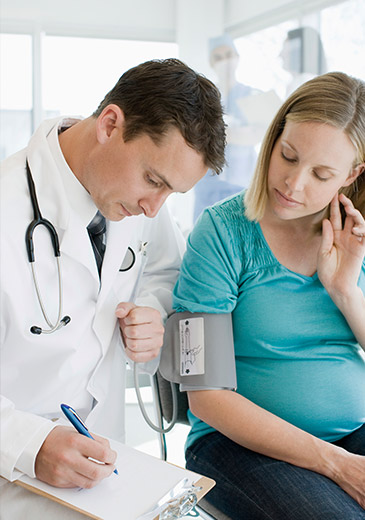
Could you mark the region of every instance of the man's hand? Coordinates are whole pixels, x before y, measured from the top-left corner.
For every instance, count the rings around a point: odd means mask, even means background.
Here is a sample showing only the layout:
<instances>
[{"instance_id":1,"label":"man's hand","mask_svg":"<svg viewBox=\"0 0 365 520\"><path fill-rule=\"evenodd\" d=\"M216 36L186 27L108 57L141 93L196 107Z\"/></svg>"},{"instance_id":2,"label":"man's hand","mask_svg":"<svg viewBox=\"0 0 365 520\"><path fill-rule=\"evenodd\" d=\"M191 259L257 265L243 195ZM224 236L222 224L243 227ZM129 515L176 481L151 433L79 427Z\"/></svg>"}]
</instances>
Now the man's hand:
<instances>
[{"instance_id":1,"label":"man's hand","mask_svg":"<svg viewBox=\"0 0 365 520\"><path fill-rule=\"evenodd\" d=\"M79 487L84 488L92 488L102 480L111 475L115 468L116 452L111 449L108 440L93 434L94 440L76 432L74 428L63 426L57 426L47 436L37 455L35 465L35 472L38 479L56 487L65 488Z\"/></svg>"},{"instance_id":2,"label":"man's hand","mask_svg":"<svg viewBox=\"0 0 365 520\"><path fill-rule=\"evenodd\" d=\"M119 324L127 354L130 359L135 362L147 362L157 357L163 344L164 329L159 311L149 307L139 307L131 302L125 302L118 305L116 311L116 315L119 320Z\"/></svg>"}]
</instances>

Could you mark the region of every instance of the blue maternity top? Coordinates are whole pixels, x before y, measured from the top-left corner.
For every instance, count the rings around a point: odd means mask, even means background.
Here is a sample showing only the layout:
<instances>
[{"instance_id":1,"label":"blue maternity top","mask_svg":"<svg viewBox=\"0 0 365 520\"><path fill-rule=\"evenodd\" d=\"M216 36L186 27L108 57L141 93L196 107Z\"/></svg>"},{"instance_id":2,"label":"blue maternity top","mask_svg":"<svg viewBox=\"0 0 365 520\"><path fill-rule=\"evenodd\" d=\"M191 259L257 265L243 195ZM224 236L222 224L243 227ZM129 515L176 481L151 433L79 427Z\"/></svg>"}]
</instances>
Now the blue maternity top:
<instances>
[{"instance_id":1,"label":"blue maternity top","mask_svg":"<svg viewBox=\"0 0 365 520\"><path fill-rule=\"evenodd\" d=\"M269 248L258 223L247 220L243 208L243 193L205 210L190 236L179 279L174 290L174 306L177 311L216 313L232 313L238 392L258 405L313 435L328 441L335 441L357 429L365 422L365 355L342 314L334 304L316 275L310 277L295 273L279 263ZM189 412L192 428L186 445L191 445L200 437L215 430ZM365 294L365 260L358 283ZM209 344L205 354L209 356Z\"/></svg>"}]
</instances>

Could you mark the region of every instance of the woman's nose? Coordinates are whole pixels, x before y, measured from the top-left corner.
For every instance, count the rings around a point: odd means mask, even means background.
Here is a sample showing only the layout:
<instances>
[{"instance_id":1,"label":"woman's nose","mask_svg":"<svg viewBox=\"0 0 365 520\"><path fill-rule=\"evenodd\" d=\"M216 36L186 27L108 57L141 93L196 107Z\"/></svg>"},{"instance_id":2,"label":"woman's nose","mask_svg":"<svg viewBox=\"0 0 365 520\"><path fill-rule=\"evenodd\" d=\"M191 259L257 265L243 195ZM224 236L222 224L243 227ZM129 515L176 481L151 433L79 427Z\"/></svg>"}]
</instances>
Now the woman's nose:
<instances>
[{"instance_id":1,"label":"woman's nose","mask_svg":"<svg viewBox=\"0 0 365 520\"><path fill-rule=\"evenodd\" d=\"M305 180L306 172L302 169L298 167L288 173L285 179L285 183L288 188L292 191L302 191L305 183Z\"/></svg>"}]
</instances>

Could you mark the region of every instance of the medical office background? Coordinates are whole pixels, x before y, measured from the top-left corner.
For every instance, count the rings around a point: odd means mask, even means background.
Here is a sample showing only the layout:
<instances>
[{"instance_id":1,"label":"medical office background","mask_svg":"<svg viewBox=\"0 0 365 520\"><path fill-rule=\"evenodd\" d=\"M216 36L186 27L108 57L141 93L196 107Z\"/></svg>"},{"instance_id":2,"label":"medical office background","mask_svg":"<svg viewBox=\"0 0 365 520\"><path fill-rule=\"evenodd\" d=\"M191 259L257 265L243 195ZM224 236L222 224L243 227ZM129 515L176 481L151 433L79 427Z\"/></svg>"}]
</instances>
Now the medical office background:
<instances>
[{"instance_id":1,"label":"medical office background","mask_svg":"<svg viewBox=\"0 0 365 520\"><path fill-rule=\"evenodd\" d=\"M365 79L365 0L223 0L102 0L64 0L60 2L48 0L0 0L0 160L25 146L30 136L43 119L61 114L89 116L124 71L137 64L153 58L177 57L214 81L218 80L209 64L208 43L210 38L227 32L233 39L240 56L237 74L238 81L266 92L273 90L280 99L284 100L291 75L283 66L282 48L288 31L302 26L313 27L320 36L323 45L328 71L337 70ZM194 195L193 189L189 194L171 196L168 203L185 236L192 227ZM146 447L152 434L134 409L130 423L139 424L131 434L131 444ZM184 440L179 438L181 454Z\"/></svg>"}]
</instances>

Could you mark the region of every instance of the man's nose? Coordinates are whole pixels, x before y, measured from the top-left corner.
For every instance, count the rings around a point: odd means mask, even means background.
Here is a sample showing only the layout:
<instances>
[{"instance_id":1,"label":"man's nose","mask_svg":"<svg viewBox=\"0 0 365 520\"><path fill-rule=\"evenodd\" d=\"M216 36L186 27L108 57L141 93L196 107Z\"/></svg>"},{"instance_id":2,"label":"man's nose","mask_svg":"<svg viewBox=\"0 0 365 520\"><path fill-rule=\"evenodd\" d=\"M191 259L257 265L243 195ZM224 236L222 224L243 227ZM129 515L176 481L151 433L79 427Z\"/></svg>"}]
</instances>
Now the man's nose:
<instances>
[{"instance_id":1,"label":"man's nose","mask_svg":"<svg viewBox=\"0 0 365 520\"><path fill-rule=\"evenodd\" d=\"M167 193L161 193L152 196L150 195L148 196L141 201L140 200L140 205L144 213L147 217L152 218L156 216L169 194Z\"/></svg>"}]
</instances>

